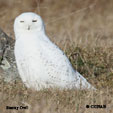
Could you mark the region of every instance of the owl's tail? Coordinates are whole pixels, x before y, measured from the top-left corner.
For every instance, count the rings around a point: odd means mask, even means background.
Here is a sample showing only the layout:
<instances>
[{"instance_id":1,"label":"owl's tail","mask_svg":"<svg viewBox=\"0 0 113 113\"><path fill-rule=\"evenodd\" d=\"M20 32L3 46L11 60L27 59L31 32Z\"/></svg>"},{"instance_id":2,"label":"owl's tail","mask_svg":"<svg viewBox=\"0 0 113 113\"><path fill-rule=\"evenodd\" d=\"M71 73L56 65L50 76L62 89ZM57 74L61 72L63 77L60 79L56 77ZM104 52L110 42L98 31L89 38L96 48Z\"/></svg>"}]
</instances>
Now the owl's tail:
<instances>
[{"instance_id":1,"label":"owl's tail","mask_svg":"<svg viewBox=\"0 0 113 113\"><path fill-rule=\"evenodd\" d=\"M76 74L78 78L77 87L77 88L82 89L94 90L98 90L88 82L81 74L76 71Z\"/></svg>"}]
</instances>

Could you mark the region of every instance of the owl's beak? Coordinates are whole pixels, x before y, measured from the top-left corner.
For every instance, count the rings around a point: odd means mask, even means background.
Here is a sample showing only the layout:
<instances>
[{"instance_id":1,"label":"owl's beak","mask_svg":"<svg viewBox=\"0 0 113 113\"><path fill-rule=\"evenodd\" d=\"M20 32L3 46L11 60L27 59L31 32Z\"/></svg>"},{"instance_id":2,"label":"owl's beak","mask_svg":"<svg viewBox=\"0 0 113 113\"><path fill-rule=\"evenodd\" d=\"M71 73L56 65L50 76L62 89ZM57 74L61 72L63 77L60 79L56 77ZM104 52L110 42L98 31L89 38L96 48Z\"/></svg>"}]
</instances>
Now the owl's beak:
<instances>
[{"instance_id":1,"label":"owl's beak","mask_svg":"<svg viewBox=\"0 0 113 113\"><path fill-rule=\"evenodd\" d=\"M28 30L30 30L30 24L28 27Z\"/></svg>"}]
</instances>

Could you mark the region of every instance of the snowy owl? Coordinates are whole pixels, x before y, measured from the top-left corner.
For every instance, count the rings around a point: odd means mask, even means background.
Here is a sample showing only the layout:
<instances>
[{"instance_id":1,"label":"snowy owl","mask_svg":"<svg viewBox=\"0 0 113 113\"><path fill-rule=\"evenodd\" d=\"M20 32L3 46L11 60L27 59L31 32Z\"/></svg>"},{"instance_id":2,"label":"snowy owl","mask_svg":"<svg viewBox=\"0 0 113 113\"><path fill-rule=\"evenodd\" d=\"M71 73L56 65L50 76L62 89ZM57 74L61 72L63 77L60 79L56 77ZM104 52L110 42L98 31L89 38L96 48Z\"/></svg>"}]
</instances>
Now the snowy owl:
<instances>
[{"instance_id":1,"label":"snowy owl","mask_svg":"<svg viewBox=\"0 0 113 113\"><path fill-rule=\"evenodd\" d=\"M83 76L73 69L73 68L70 62L62 50L61 50L53 43L52 43L48 37L45 32L45 29L43 21L40 16L36 14L31 12L26 12L28 13L23 13L16 18L14 24L14 29L16 41L15 44L15 50L14 50L17 66L20 76L24 84L29 88L35 89L36 90L40 90L44 88L53 88L70 89L74 88L81 89L89 89L89 88L93 89L93 86L89 83L87 81Z\"/></svg>"}]
</instances>

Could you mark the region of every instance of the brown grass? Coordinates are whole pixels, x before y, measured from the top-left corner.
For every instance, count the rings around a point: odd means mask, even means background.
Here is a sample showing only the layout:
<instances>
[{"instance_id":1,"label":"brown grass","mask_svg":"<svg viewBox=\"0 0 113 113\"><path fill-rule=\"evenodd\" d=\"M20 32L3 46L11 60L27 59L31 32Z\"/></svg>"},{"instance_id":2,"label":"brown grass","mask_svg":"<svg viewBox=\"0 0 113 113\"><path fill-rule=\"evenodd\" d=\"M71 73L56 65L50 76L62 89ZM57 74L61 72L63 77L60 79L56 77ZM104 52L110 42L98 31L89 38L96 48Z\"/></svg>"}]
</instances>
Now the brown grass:
<instances>
[{"instance_id":1,"label":"brown grass","mask_svg":"<svg viewBox=\"0 0 113 113\"><path fill-rule=\"evenodd\" d=\"M93 85L99 90L95 91L96 92L90 91L70 90L64 91L60 91L57 89L52 90L49 89L42 91L37 92L27 88L23 85L21 81L17 81L14 83L6 83L1 80L0 85L0 113L113 113L113 31L112 33L113 27L113 13L112 15L113 7L113 1L111 0L106 1L106 0L93 1L91 0L59 0L55 1L51 0L39 0L41 1L33 0L21 0L17 1L13 0L0 0L0 26L6 33L14 38L13 27L14 18L21 13L27 11L32 11L37 13L41 15L45 21L47 33L51 40L57 44L66 53L74 67L77 70ZM6 106L22 106L28 106L28 110L6 110ZM90 105L95 104L102 105L104 104L108 107L104 109L89 108L89 109L85 107L89 104Z\"/></svg>"}]
</instances>

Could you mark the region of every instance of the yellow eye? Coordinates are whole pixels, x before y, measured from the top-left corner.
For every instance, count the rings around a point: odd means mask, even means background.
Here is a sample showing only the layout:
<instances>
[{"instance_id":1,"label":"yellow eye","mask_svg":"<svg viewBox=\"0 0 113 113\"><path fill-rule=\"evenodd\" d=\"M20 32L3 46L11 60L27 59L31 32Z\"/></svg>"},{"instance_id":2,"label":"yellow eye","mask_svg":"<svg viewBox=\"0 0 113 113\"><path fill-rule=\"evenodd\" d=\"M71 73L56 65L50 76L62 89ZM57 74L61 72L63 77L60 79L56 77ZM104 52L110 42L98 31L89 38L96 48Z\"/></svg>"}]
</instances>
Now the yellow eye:
<instances>
[{"instance_id":1,"label":"yellow eye","mask_svg":"<svg viewBox=\"0 0 113 113\"><path fill-rule=\"evenodd\" d=\"M37 20L32 20L32 22L37 22Z\"/></svg>"},{"instance_id":2,"label":"yellow eye","mask_svg":"<svg viewBox=\"0 0 113 113\"><path fill-rule=\"evenodd\" d=\"M25 21L20 21L22 23Z\"/></svg>"}]
</instances>

